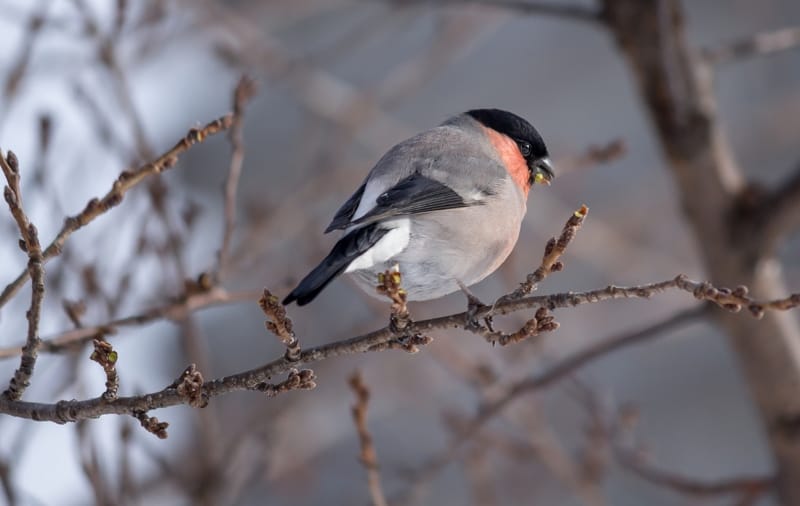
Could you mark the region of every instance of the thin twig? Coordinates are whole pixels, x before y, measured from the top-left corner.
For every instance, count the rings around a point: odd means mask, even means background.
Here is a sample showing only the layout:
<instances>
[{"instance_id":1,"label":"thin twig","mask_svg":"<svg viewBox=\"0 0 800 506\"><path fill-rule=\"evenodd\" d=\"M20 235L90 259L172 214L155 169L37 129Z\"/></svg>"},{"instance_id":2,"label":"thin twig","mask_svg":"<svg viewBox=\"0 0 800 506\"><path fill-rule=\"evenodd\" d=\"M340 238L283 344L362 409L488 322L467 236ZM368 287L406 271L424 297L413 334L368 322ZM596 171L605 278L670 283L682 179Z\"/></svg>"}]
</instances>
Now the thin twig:
<instances>
[{"instance_id":1,"label":"thin twig","mask_svg":"<svg viewBox=\"0 0 800 506\"><path fill-rule=\"evenodd\" d=\"M360 373L356 370L349 380L350 386L356 396L356 403L352 408L352 414L359 438L361 448L360 459L367 472L369 492L374 506L389 506L382 488L377 456L371 435L367 427L366 418L370 392Z\"/></svg>"},{"instance_id":2,"label":"thin twig","mask_svg":"<svg viewBox=\"0 0 800 506\"><path fill-rule=\"evenodd\" d=\"M90 357L91 360L97 362L103 369L106 375L106 389L101 396L105 400L110 402L114 400L118 397L119 383L119 378L116 368L116 364L118 360L118 354L106 340L100 335L94 339L94 350Z\"/></svg>"},{"instance_id":3,"label":"thin twig","mask_svg":"<svg viewBox=\"0 0 800 506\"><path fill-rule=\"evenodd\" d=\"M771 54L777 52L795 48L800 46L800 27L791 27L757 33L716 47L703 50L701 55L708 63L716 65L724 64L747 58Z\"/></svg>"},{"instance_id":4,"label":"thin twig","mask_svg":"<svg viewBox=\"0 0 800 506\"><path fill-rule=\"evenodd\" d=\"M546 307L551 310L624 298L649 298L657 294L672 290L687 291L701 299L720 303L729 311L740 309L744 303L761 311L772 310L784 310L800 306L800 293L779 300L764 302L753 301L727 290L717 289L707 283L692 281L682 275L671 280L631 287L610 286L602 289L583 292L572 292L528 297L514 301L501 302L494 309L495 314L506 314L535 307ZM110 414L127 414L186 403L186 399L179 395L173 386L162 390L142 395L120 398L112 403L107 403L100 398L77 401L63 401L53 404L12 401L0 398L0 412L23 418L63 423ZM282 357L253 369L207 382L204 386L209 398L235 391L252 390L258 385L268 382L271 377L288 371L301 365L319 362L343 355L348 355L375 350L377 346L396 339L396 334L388 325L371 333L304 350L295 362ZM422 334L434 329L463 328L468 312L460 313L414 322L409 325L408 332ZM478 310L477 318L486 315L491 308L485 307Z\"/></svg>"},{"instance_id":5,"label":"thin twig","mask_svg":"<svg viewBox=\"0 0 800 506\"><path fill-rule=\"evenodd\" d=\"M545 387L566 377L591 361L630 345L643 343L667 332L701 318L709 313L709 305L684 310L639 330L604 339L559 361L542 372L523 383L523 390L528 390Z\"/></svg>"},{"instance_id":6,"label":"thin twig","mask_svg":"<svg viewBox=\"0 0 800 506\"><path fill-rule=\"evenodd\" d=\"M225 220L222 241L218 256L218 260L216 272L217 282L221 279L229 257L232 238L236 222L236 197L238 185L244 158L244 138L243 134L244 112L246 104L256 91L256 86L254 81L244 75L239 81L234 92L232 123L228 135L232 149L227 179L224 188L224 212Z\"/></svg>"},{"instance_id":7,"label":"thin twig","mask_svg":"<svg viewBox=\"0 0 800 506\"><path fill-rule=\"evenodd\" d=\"M122 202L126 192L139 184L150 176L158 174L174 166L178 162L178 157L195 144L202 142L210 136L227 129L231 126L232 115L228 114L217 119L200 128L193 128L170 149L154 160L141 166L136 169L122 172L113 184L111 189L101 199L95 198L89 201L84 210L77 214L66 218L62 228L55 238L43 252L43 261L46 262L60 254L65 243L71 234ZM24 285L29 277L29 271L25 270L0 293L0 307L4 306Z\"/></svg>"},{"instance_id":8,"label":"thin twig","mask_svg":"<svg viewBox=\"0 0 800 506\"><path fill-rule=\"evenodd\" d=\"M155 435L160 439L166 439L168 436L167 429L170 423L166 422L162 422L156 417L151 417L144 411L134 411L132 414L140 423L143 428L149 432Z\"/></svg>"},{"instance_id":9,"label":"thin twig","mask_svg":"<svg viewBox=\"0 0 800 506\"><path fill-rule=\"evenodd\" d=\"M529 338L539 336L545 333L552 332L558 329L560 325L555 319L548 309L544 307L539 307L533 318L526 321L517 331L510 333L492 330L486 326L478 324L475 320L470 321L465 327L465 329L482 336L491 344L498 344L501 346L506 346L518 343Z\"/></svg>"},{"instance_id":10,"label":"thin twig","mask_svg":"<svg viewBox=\"0 0 800 506\"><path fill-rule=\"evenodd\" d=\"M68 330L41 340L40 352L57 353L72 349L92 340L99 332L109 337L123 327L136 327L164 319L175 321L180 321L188 314L204 309L220 305L242 302L257 301L260 292L228 292L221 288L216 287L208 291L191 293L167 305L154 307L141 313L109 321L102 324ZM22 347L16 347L0 348L0 359L9 358L19 355L22 351Z\"/></svg>"},{"instance_id":11,"label":"thin twig","mask_svg":"<svg viewBox=\"0 0 800 506\"><path fill-rule=\"evenodd\" d=\"M7 389L3 393L3 397L13 400L19 400L30 383L38 354L38 350L41 342L39 335L39 322L45 287L44 278L43 256L36 227L29 220L22 207L22 197L20 185L19 163L14 153L9 151L5 157L0 150L0 164L8 185L4 189L4 196L21 234L20 247L28 254L28 266L26 272L32 279L31 303L27 314L28 326L26 342L21 351L21 358L19 367L15 371Z\"/></svg>"},{"instance_id":12,"label":"thin twig","mask_svg":"<svg viewBox=\"0 0 800 506\"><path fill-rule=\"evenodd\" d=\"M527 276L525 282L521 283L519 288L509 295L499 300L512 300L519 299L531 293L536 290L538 284L553 272L559 271L563 269L563 263L559 260L587 217L589 209L586 205L582 205L566 222L558 239L552 238L548 241L540 266L532 273Z\"/></svg>"},{"instance_id":13,"label":"thin twig","mask_svg":"<svg viewBox=\"0 0 800 506\"><path fill-rule=\"evenodd\" d=\"M11 65L9 70L2 90L3 98L7 106L10 99L17 93L20 84L26 72L29 67L36 41L41 33L45 22L47 11L50 5L50 0L40 0L38 8L31 16L28 20L25 35L20 45L20 50L16 59Z\"/></svg>"},{"instance_id":14,"label":"thin twig","mask_svg":"<svg viewBox=\"0 0 800 506\"><path fill-rule=\"evenodd\" d=\"M635 432L639 417L638 411L634 406L624 405L613 411L598 396L589 386L578 383L578 398L590 415L601 427L605 441L610 447L612 454L621 467L630 471L646 481L682 494L698 498L705 498L730 495L735 495L744 502L740 504L751 504L761 495L766 493L775 487L776 479L772 476L738 476L712 481L702 480L655 466L647 457L646 447Z\"/></svg>"},{"instance_id":15,"label":"thin twig","mask_svg":"<svg viewBox=\"0 0 800 506\"><path fill-rule=\"evenodd\" d=\"M77 429L80 465L82 470L85 475L94 495L94 503L98 505L109 505L113 504L111 489L111 485L105 472L106 468L102 464L96 440L89 433L89 427L87 423L83 422L78 424Z\"/></svg>"},{"instance_id":16,"label":"thin twig","mask_svg":"<svg viewBox=\"0 0 800 506\"><path fill-rule=\"evenodd\" d=\"M538 289L538 284L550 274L563 269L563 264L560 259L584 222L588 214L588 209L587 205L583 205L572 214L566 222L558 239L553 237L547 242L540 266L532 273L527 276L525 281L513 292L503 296L498 299L484 318L485 325L478 322L478 313L481 308L480 302L464 285L459 283L461 290L466 294L468 301L468 319L464 329L482 336L489 342L493 344L498 343L502 346L517 343L525 339L544 333L556 330L559 325L546 307L540 307L533 318L527 321L518 331L508 334L494 330L492 325L494 310L500 303L519 299Z\"/></svg>"},{"instance_id":17,"label":"thin twig","mask_svg":"<svg viewBox=\"0 0 800 506\"><path fill-rule=\"evenodd\" d=\"M500 8L514 11L522 14L550 16L570 20L595 23L601 21L601 13L598 9L576 4L572 5L564 5L563 3L519 0L443 0L436 2L428 0L401 0L397 3L406 4L424 4L437 5L460 4L474 4Z\"/></svg>"},{"instance_id":18,"label":"thin twig","mask_svg":"<svg viewBox=\"0 0 800 506\"><path fill-rule=\"evenodd\" d=\"M627 469L646 481L683 494L698 497L706 497L724 495L748 495L765 493L774 487L775 481L773 477L755 476L738 476L715 481L706 481L673 472L657 467L635 452L618 446L614 452L617 460L623 468Z\"/></svg>"},{"instance_id":19,"label":"thin twig","mask_svg":"<svg viewBox=\"0 0 800 506\"><path fill-rule=\"evenodd\" d=\"M471 493L472 499L472 503L484 506L494 506L498 504L496 497L495 486L495 474L488 457L489 452L487 446L489 445L481 444L470 451L466 456L464 460L464 468Z\"/></svg>"},{"instance_id":20,"label":"thin twig","mask_svg":"<svg viewBox=\"0 0 800 506\"><path fill-rule=\"evenodd\" d=\"M256 385L251 389L265 393L269 397L273 397L285 392L293 390L310 390L316 388L316 377L313 370L307 369L299 370L292 368L289 372L287 379L282 382L275 384L263 382Z\"/></svg>"},{"instance_id":21,"label":"thin twig","mask_svg":"<svg viewBox=\"0 0 800 506\"><path fill-rule=\"evenodd\" d=\"M280 303L280 299L265 288L262 296L259 300L259 305L268 319L265 323L267 330L277 336L286 348L285 358L290 361L296 361L299 357L301 353L299 342L293 330L293 324L286 312L285 306Z\"/></svg>"},{"instance_id":22,"label":"thin twig","mask_svg":"<svg viewBox=\"0 0 800 506\"><path fill-rule=\"evenodd\" d=\"M0 459L0 485L3 489L3 494L9 506L16 506L18 503L17 499L18 495L12 474L12 470L8 459L2 458L4 459Z\"/></svg>"},{"instance_id":23,"label":"thin twig","mask_svg":"<svg viewBox=\"0 0 800 506\"><path fill-rule=\"evenodd\" d=\"M599 164L608 164L624 156L627 150L625 143L622 139L615 139L603 144L595 145L591 145L583 151L567 158L559 163L559 176L569 173L573 173Z\"/></svg>"}]
</instances>

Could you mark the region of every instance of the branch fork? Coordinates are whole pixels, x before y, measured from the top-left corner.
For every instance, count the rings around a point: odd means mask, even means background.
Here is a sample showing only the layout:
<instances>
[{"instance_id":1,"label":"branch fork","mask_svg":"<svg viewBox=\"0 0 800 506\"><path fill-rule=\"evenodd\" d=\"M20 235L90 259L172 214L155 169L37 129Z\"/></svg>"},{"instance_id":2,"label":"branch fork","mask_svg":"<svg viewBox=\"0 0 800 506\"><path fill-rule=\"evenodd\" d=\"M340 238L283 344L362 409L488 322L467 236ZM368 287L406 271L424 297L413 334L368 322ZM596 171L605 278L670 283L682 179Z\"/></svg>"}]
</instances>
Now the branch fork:
<instances>
[{"instance_id":1,"label":"branch fork","mask_svg":"<svg viewBox=\"0 0 800 506\"><path fill-rule=\"evenodd\" d=\"M413 354L419 352L419 346L423 346L432 342L432 338L410 330L414 325L407 306L407 292L401 287L402 275L397 264L394 268L378 274L378 284L376 288L378 293L387 297L391 302L390 322L388 327L396 338L374 347L369 351L377 351L385 349L399 349Z\"/></svg>"}]
</instances>

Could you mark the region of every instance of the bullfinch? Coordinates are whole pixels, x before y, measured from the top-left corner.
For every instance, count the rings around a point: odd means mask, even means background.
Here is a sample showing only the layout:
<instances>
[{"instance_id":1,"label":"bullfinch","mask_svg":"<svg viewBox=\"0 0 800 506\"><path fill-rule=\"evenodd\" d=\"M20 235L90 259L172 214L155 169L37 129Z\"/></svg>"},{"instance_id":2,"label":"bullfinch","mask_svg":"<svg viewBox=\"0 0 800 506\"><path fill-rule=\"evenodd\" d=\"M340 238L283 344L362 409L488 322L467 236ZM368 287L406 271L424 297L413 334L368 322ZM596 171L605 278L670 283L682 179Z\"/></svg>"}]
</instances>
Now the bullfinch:
<instances>
[{"instance_id":1,"label":"bullfinch","mask_svg":"<svg viewBox=\"0 0 800 506\"><path fill-rule=\"evenodd\" d=\"M455 116L436 127L422 132L394 146L379 160L353 195L342 205L325 231L343 230L344 234L331 251L283 300L284 305L295 301L301 306L311 302L334 278L343 273L351 273L362 288L375 296L379 273L398 266L402 276L402 286L409 300L427 300L437 298L479 282L498 268L510 254L518 238L530 189L535 183L549 184L554 175L546 146L538 131L526 120L512 113L497 109L475 109Z\"/></svg>"}]
</instances>

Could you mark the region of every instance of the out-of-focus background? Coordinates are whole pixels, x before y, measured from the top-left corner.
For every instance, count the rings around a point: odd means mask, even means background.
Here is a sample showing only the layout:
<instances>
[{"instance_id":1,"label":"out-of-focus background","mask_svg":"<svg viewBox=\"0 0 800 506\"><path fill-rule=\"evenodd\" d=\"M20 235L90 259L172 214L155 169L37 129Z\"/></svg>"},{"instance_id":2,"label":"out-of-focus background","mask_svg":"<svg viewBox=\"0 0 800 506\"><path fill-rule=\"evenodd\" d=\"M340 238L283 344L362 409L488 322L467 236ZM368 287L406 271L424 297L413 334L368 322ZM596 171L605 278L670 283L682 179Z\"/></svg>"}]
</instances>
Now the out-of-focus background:
<instances>
[{"instance_id":1,"label":"out-of-focus background","mask_svg":"<svg viewBox=\"0 0 800 506\"><path fill-rule=\"evenodd\" d=\"M252 1L190 0L114 2L109 0L0 0L0 147L19 155L24 204L45 245L91 197L104 194L120 172L166 150L188 130L230 111L232 91L242 72L254 77L260 88L244 114L245 157L237 201L238 219L224 285L231 293L258 292L265 286L281 296L324 255L336 239L321 232L380 155L398 141L469 108L496 107L513 111L535 124L549 145L559 178L550 188L533 188L518 246L500 270L473 289L486 302L512 290L537 266L545 243L581 203L592 213L566 254L564 271L550 276L538 290L545 293L647 283L685 273L694 279L707 278L696 241L681 211L679 195L630 69L607 28L600 23L465 1L425 2L363 0ZM454 454L446 454L459 424L474 418L479 406L520 380L601 339L635 330L696 304L690 295L675 293L648 300L609 301L558 312L559 330L509 347L493 347L463 330L435 331L433 342L414 355L393 351L341 357L313 365L318 387L270 398L252 391L214 398L204 411L180 406L150 413L170 423L168 440L158 440L130 417L112 416L65 426L0 416L0 503L36 504L369 504L370 498L351 410L354 398L346 379L358 368L371 391L368 419L389 504L731 504L745 493L692 494L621 464L596 418L623 411L636 420L635 437L647 450L647 466L704 483L773 473L776 465L745 378L725 335L708 321L696 320L656 340L609 354L545 389L520 397ZM61 307L65 300L85 302L84 325L94 325L163 305L184 291L184 281L214 267L223 227L223 186L231 148L222 134L191 149L154 189L136 188L117 207L71 237L62 255L49 263L40 334L45 340L74 327ZM252 298L197 311L190 319L122 328L108 338L119 355L120 392L129 395L163 389L192 361L208 380L257 366L283 354L281 343L264 330L264 316ZM792 49L723 63L713 69L718 118L745 176L769 186L782 181L799 161L800 49ZM692 52L800 23L800 4L795 0L694 0L682 2ZM341 278L309 306L289 308L301 346L309 348L385 326L389 305L370 298ZM86 348L41 356L25 399L43 402L98 396L106 379ZM10 282L27 264L11 214L0 211L0 285ZM28 286L0 312L0 347L18 346L25 340ZM800 292L800 259L797 234L779 249L786 286ZM420 319L464 310L464 296L457 293L438 301L410 305L412 317ZM591 152L619 140L625 154L601 163ZM516 329L531 315L522 313L497 319L503 329ZM0 361L0 379L10 378L19 359ZM163 195L163 214L154 213L153 192ZM773 494L754 495L757 504L773 504Z\"/></svg>"}]
</instances>

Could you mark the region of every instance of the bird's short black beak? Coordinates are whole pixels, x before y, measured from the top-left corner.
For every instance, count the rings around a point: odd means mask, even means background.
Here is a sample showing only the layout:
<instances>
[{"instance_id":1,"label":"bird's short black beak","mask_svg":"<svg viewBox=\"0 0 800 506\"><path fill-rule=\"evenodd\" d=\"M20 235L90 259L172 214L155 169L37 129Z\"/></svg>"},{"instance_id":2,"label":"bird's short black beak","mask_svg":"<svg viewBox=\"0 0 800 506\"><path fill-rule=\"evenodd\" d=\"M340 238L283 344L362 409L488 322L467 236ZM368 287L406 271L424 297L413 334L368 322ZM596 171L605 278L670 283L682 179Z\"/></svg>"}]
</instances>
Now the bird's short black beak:
<instances>
[{"instance_id":1,"label":"bird's short black beak","mask_svg":"<svg viewBox=\"0 0 800 506\"><path fill-rule=\"evenodd\" d=\"M555 176L552 164L549 158L546 157L535 160L533 164L533 179L535 183L549 185Z\"/></svg>"}]
</instances>

